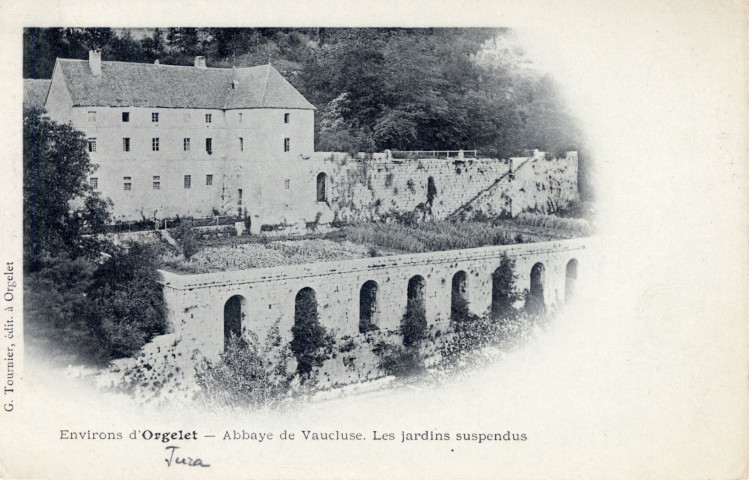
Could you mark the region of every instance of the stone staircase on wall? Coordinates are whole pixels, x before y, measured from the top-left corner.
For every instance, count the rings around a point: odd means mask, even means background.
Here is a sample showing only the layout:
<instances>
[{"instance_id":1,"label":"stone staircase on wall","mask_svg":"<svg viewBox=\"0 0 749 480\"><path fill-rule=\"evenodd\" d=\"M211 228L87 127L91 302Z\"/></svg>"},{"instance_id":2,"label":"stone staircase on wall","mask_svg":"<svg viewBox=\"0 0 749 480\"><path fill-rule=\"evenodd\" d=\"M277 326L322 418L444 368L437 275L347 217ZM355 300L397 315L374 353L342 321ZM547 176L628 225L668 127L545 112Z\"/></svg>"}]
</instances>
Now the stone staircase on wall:
<instances>
[{"instance_id":1,"label":"stone staircase on wall","mask_svg":"<svg viewBox=\"0 0 749 480\"><path fill-rule=\"evenodd\" d=\"M515 168L511 170L499 177L490 185L481 190L473 197L447 216L448 219L452 219L457 218L471 210L479 201L493 195L495 190L502 184L512 180L517 172L519 170L535 159L526 159Z\"/></svg>"}]
</instances>

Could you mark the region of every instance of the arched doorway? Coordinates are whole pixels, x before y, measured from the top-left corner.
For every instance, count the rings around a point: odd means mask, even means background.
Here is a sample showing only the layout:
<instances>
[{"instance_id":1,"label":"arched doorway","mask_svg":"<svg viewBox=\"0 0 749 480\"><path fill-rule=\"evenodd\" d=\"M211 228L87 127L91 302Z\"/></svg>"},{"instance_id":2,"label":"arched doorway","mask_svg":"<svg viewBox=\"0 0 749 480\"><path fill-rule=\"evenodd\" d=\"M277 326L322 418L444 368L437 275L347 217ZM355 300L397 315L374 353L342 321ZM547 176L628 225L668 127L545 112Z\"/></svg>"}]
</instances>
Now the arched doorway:
<instances>
[{"instance_id":1,"label":"arched doorway","mask_svg":"<svg viewBox=\"0 0 749 480\"><path fill-rule=\"evenodd\" d=\"M360 290L359 309L360 314L359 323L359 333L365 333L369 331L378 329L376 324L378 284L374 280L369 280L363 284Z\"/></svg>"},{"instance_id":2,"label":"arched doorway","mask_svg":"<svg viewBox=\"0 0 749 480\"><path fill-rule=\"evenodd\" d=\"M409 279L407 291L407 299L406 312L402 321L401 328L403 335L404 345L408 346L417 342L424 336L427 326L427 322L425 312L425 281L423 277L419 275L415 275Z\"/></svg>"},{"instance_id":3,"label":"arched doorway","mask_svg":"<svg viewBox=\"0 0 749 480\"><path fill-rule=\"evenodd\" d=\"M467 273L462 270L454 274L452 278L451 299L451 319L455 321L464 321L469 319L469 314L467 290Z\"/></svg>"},{"instance_id":4,"label":"arched doorway","mask_svg":"<svg viewBox=\"0 0 749 480\"><path fill-rule=\"evenodd\" d=\"M305 287L298 292L295 299L295 306L294 325L292 329L292 340L289 346L297 360L297 371L302 375L308 375L315 366L321 365L323 360L319 354L319 350L325 343L325 331L319 322L318 305L315 292L311 287Z\"/></svg>"},{"instance_id":5,"label":"arched doorway","mask_svg":"<svg viewBox=\"0 0 749 480\"><path fill-rule=\"evenodd\" d=\"M327 173L322 172L317 175L316 202L327 202Z\"/></svg>"},{"instance_id":6,"label":"arched doorway","mask_svg":"<svg viewBox=\"0 0 749 480\"><path fill-rule=\"evenodd\" d=\"M575 290L575 286L577 278L578 272L578 261L573 258L567 263L566 268L565 293L565 302L569 302L573 298Z\"/></svg>"},{"instance_id":7,"label":"arched doorway","mask_svg":"<svg viewBox=\"0 0 749 480\"><path fill-rule=\"evenodd\" d=\"M295 324L298 324L318 320L317 304L315 291L309 287L305 287L298 292L295 299Z\"/></svg>"},{"instance_id":8,"label":"arched doorway","mask_svg":"<svg viewBox=\"0 0 749 480\"><path fill-rule=\"evenodd\" d=\"M246 299L240 295L234 295L227 300L224 306L224 347L226 347L231 336L241 337L242 333L242 327L246 314Z\"/></svg>"},{"instance_id":9,"label":"arched doorway","mask_svg":"<svg viewBox=\"0 0 749 480\"><path fill-rule=\"evenodd\" d=\"M540 315L546 313L546 307L544 298L545 268L543 264L539 262L532 266L530 277L530 288L526 302L526 310L531 314Z\"/></svg>"}]
</instances>

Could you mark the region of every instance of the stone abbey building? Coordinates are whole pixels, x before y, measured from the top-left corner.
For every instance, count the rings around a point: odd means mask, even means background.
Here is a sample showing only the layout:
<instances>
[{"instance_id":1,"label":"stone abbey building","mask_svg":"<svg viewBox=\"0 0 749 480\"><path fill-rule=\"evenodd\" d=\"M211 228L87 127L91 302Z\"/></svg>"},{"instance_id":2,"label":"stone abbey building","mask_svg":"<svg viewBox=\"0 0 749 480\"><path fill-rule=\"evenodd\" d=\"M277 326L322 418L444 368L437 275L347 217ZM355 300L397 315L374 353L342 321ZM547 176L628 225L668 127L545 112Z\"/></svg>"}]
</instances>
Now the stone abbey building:
<instances>
[{"instance_id":1,"label":"stone abbey building","mask_svg":"<svg viewBox=\"0 0 749 480\"><path fill-rule=\"evenodd\" d=\"M250 231L279 230L294 233L313 231L320 225L357 221L380 221L404 215L433 219L510 216L526 211L549 213L578 198L576 151L555 159L537 150L532 155L502 160L455 152L385 152L353 157L344 153L314 151L314 107L270 65L247 68L207 68L204 57L196 57L194 67L102 61L100 53L90 51L88 60L57 59L51 81L26 80L25 105L43 106L52 120L71 124L86 134L91 162L99 166L89 179L93 188L112 201L115 221L144 220L229 215L250 225ZM397 332L408 302L420 302L434 331L448 327L452 305L459 300L468 303L471 312L482 316L495 309L496 273L504 254L516 261L517 287L543 305L564 304L585 264L586 239L547 242L368 258L195 274L161 271L169 320L169 332L147 344L139 362L160 362L165 353L181 358L217 357L230 334L264 336L274 326L288 340L297 318L301 297L311 298L321 324L337 338L359 338L366 323L386 332ZM360 376L362 365L350 370Z\"/></svg>"},{"instance_id":2,"label":"stone abbey building","mask_svg":"<svg viewBox=\"0 0 749 480\"><path fill-rule=\"evenodd\" d=\"M196 57L194 66L186 66L102 61L100 52L90 51L88 60L58 59L46 94L44 81L26 80L26 99L43 105L52 121L71 123L86 134L91 161L98 167L88 180L97 192L112 200L114 221L126 221L226 215L248 220L253 233L263 226L303 229L305 225L344 220L377 220L389 215L418 211L438 219L468 212L514 215L524 210L549 211L577 198L577 152L570 152L563 158L548 158L544 153L506 160L470 158L456 152L448 159L422 152L417 161L394 158L389 152L354 158L346 154L314 151L314 107L271 65L242 68L207 68L204 57Z\"/></svg>"},{"instance_id":3,"label":"stone abbey building","mask_svg":"<svg viewBox=\"0 0 749 480\"><path fill-rule=\"evenodd\" d=\"M64 123L70 122L88 137L90 160L99 167L89 180L94 189L114 201L113 215L116 220L130 220L237 213L246 205L256 204L264 188L269 192L283 190L285 185L266 184L254 174L261 169L274 169L285 163L299 160L313 151L314 131L314 107L270 65L230 69L206 68L205 57L196 57L194 67L103 61L100 53L91 51L88 60L57 59L44 107L52 120Z\"/></svg>"}]
</instances>

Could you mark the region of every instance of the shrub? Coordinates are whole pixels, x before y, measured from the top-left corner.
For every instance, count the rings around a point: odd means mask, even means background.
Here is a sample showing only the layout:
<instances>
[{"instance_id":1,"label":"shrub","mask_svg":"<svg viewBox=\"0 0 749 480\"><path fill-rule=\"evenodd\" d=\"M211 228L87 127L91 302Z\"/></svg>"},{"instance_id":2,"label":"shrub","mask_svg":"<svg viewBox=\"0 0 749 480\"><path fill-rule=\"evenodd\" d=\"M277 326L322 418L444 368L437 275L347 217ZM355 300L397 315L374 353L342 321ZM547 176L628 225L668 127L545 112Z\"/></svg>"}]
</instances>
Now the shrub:
<instances>
[{"instance_id":1,"label":"shrub","mask_svg":"<svg viewBox=\"0 0 749 480\"><path fill-rule=\"evenodd\" d=\"M424 338L427 327L427 322L424 309L423 301L415 298L409 298L407 302L407 308L401 323L401 333L403 336L403 344L408 347L417 344Z\"/></svg>"},{"instance_id":2,"label":"shrub","mask_svg":"<svg viewBox=\"0 0 749 480\"><path fill-rule=\"evenodd\" d=\"M359 333L364 334L365 334L372 331L378 331L379 327L375 324L370 321L366 321L364 322L360 322L359 327Z\"/></svg>"},{"instance_id":3,"label":"shrub","mask_svg":"<svg viewBox=\"0 0 749 480\"><path fill-rule=\"evenodd\" d=\"M374 353L379 357L379 368L388 375L392 375L400 378L411 377L423 373L425 370L423 360L416 346L406 347L379 342L373 349Z\"/></svg>"},{"instance_id":4,"label":"shrub","mask_svg":"<svg viewBox=\"0 0 749 480\"><path fill-rule=\"evenodd\" d=\"M342 337L343 343L339 346L338 351L341 353L346 353L352 351L356 348L356 345L353 338L349 336Z\"/></svg>"},{"instance_id":5,"label":"shrub","mask_svg":"<svg viewBox=\"0 0 749 480\"><path fill-rule=\"evenodd\" d=\"M200 251L200 244L197 233L194 227L192 227L190 223L183 220L175 230L175 236L178 240L182 248L182 252L186 261L190 261L191 257Z\"/></svg>"},{"instance_id":6,"label":"shrub","mask_svg":"<svg viewBox=\"0 0 749 480\"><path fill-rule=\"evenodd\" d=\"M463 322L469 322L473 321L478 320L478 317L474 314L470 312L469 306L469 302L464 298L459 296L452 299L451 306L451 321L462 323Z\"/></svg>"},{"instance_id":7,"label":"shrub","mask_svg":"<svg viewBox=\"0 0 749 480\"><path fill-rule=\"evenodd\" d=\"M511 317L516 314L516 310L513 305L520 300L521 296L516 288L515 261L503 253L501 257L500 266L492 273L492 305L491 318L496 319Z\"/></svg>"},{"instance_id":8,"label":"shrub","mask_svg":"<svg viewBox=\"0 0 749 480\"><path fill-rule=\"evenodd\" d=\"M279 352L281 358L273 358L278 345L272 330L266 340L262 351L256 337L252 336L247 340L232 334L219 360L215 363L204 359L196 369L196 379L203 397L227 406L238 407L258 407L275 406L286 398L290 390L290 380L286 367L288 356L283 351Z\"/></svg>"},{"instance_id":9,"label":"shrub","mask_svg":"<svg viewBox=\"0 0 749 480\"><path fill-rule=\"evenodd\" d=\"M391 187L393 184L394 175L391 171L391 173L388 173L385 178L385 187Z\"/></svg>"},{"instance_id":10,"label":"shrub","mask_svg":"<svg viewBox=\"0 0 749 480\"><path fill-rule=\"evenodd\" d=\"M330 348L332 342L325 329L319 322L317 308L317 303L314 296L300 293L296 306L295 317L295 323L292 329L293 337L289 347L297 360L297 371L303 380L309 377L314 367L321 367L326 358L325 349Z\"/></svg>"},{"instance_id":11,"label":"shrub","mask_svg":"<svg viewBox=\"0 0 749 480\"><path fill-rule=\"evenodd\" d=\"M415 193L415 185L413 180L412 179L408 179L406 185L408 189L411 193Z\"/></svg>"}]
</instances>

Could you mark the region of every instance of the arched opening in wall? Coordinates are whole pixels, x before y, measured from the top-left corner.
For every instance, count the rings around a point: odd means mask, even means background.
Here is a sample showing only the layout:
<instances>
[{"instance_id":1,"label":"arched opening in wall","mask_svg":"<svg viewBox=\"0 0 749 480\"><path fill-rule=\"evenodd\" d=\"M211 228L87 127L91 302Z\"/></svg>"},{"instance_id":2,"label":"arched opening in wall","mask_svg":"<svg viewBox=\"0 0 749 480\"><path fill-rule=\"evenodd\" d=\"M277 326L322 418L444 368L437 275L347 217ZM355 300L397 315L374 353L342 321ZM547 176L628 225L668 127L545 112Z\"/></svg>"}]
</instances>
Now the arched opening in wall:
<instances>
[{"instance_id":1,"label":"arched opening in wall","mask_svg":"<svg viewBox=\"0 0 749 480\"><path fill-rule=\"evenodd\" d=\"M530 277L530 289L526 301L525 307L528 313L538 315L546 313L546 307L544 299L545 268L543 264L539 262L532 266Z\"/></svg>"},{"instance_id":2,"label":"arched opening in wall","mask_svg":"<svg viewBox=\"0 0 749 480\"><path fill-rule=\"evenodd\" d=\"M319 349L325 345L325 330L320 324L315 290L309 287L305 287L298 292L295 299L294 325L292 329L292 339L290 347L297 360L297 371L303 375L309 374L314 366L321 365L324 357L320 356Z\"/></svg>"},{"instance_id":3,"label":"arched opening in wall","mask_svg":"<svg viewBox=\"0 0 749 480\"><path fill-rule=\"evenodd\" d=\"M467 285L467 273L462 270L454 274L452 278L451 301L451 320L460 322L469 320L470 314L468 306Z\"/></svg>"},{"instance_id":4,"label":"arched opening in wall","mask_svg":"<svg viewBox=\"0 0 749 480\"><path fill-rule=\"evenodd\" d=\"M419 275L415 275L408 281L406 312L401 323L404 345L409 346L419 341L424 336L427 326L427 322L425 312L425 281L423 277Z\"/></svg>"},{"instance_id":5,"label":"arched opening in wall","mask_svg":"<svg viewBox=\"0 0 749 480\"><path fill-rule=\"evenodd\" d=\"M359 332L364 333L378 329L376 322L378 285L374 280L369 280L363 284L360 290L359 309L360 313L359 326Z\"/></svg>"},{"instance_id":6,"label":"arched opening in wall","mask_svg":"<svg viewBox=\"0 0 749 480\"><path fill-rule=\"evenodd\" d=\"M566 268L565 293L565 302L569 302L573 298L575 290L575 286L577 278L578 262L577 260L573 258L567 263Z\"/></svg>"},{"instance_id":7,"label":"arched opening in wall","mask_svg":"<svg viewBox=\"0 0 749 480\"><path fill-rule=\"evenodd\" d=\"M229 340L233 334L233 336L241 337L242 331L242 325L246 316L247 304L246 299L240 295L235 295L228 299L224 306L224 348L228 345Z\"/></svg>"},{"instance_id":8,"label":"arched opening in wall","mask_svg":"<svg viewBox=\"0 0 749 480\"><path fill-rule=\"evenodd\" d=\"M317 177L316 202L327 202L327 174L323 172L320 172Z\"/></svg>"}]
</instances>

